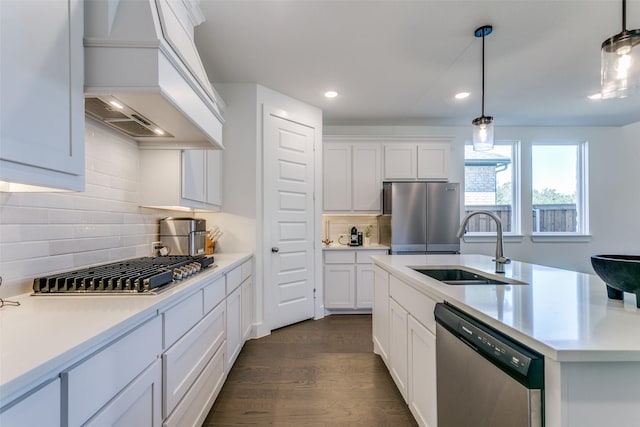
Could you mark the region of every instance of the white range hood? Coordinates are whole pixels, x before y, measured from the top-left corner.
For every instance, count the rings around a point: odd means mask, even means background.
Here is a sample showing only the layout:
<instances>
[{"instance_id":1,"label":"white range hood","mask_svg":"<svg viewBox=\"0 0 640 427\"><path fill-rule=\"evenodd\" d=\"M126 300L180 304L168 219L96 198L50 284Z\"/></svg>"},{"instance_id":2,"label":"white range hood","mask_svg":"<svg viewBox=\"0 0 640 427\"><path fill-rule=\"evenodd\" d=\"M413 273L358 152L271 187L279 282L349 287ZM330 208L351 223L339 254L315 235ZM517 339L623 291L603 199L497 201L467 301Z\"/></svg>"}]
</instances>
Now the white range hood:
<instances>
[{"instance_id":1,"label":"white range hood","mask_svg":"<svg viewBox=\"0 0 640 427\"><path fill-rule=\"evenodd\" d=\"M85 110L88 115L135 139L142 148L190 148L223 149L222 134L224 103L209 81L194 43L193 28L204 21L198 0L86 0L85 5Z\"/></svg>"}]
</instances>

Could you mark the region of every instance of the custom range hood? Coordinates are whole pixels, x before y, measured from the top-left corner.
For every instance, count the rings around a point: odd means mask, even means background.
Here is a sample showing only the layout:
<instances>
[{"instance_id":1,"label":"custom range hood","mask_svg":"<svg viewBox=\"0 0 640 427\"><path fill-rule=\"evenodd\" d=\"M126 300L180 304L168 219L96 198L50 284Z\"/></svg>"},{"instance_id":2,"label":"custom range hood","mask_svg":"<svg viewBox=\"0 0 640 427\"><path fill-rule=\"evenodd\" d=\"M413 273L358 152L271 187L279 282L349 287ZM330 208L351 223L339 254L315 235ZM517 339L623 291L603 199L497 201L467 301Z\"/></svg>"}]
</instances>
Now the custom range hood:
<instances>
[{"instance_id":1,"label":"custom range hood","mask_svg":"<svg viewBox=\"0 0 640 427\"><path fill-rule=\"evenodd\" d=\"M204 21L198 0L86 0L85 5L85 111L87 115L135 139L142 148L223 149L222 134L224 103L209 81L194 43L193 28Z\"/></svg>"}]
</instances>

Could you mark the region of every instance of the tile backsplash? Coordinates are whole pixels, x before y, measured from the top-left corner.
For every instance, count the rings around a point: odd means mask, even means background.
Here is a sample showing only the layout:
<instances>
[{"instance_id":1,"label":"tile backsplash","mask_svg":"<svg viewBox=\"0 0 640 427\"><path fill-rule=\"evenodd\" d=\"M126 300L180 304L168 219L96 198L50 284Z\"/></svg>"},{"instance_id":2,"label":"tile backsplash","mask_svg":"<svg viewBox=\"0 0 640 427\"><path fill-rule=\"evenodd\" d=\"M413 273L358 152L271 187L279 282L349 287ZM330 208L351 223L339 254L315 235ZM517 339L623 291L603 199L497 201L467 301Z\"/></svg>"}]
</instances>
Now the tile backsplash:
<instances>
[{"instance_id":1,"label":"tile backsplash","mask_svg":"<svg viewBox=\"0 0 640 427\"><path fill-rule=\"evenodd\" d=\"M339 243L348 244L349 240L350 231L353 226L357 227L358 232L364 232L364 228L368 225L372 225L371 236L371 245L379 242L378 232L377 215L323 215L322 220L322 239L326 240L327 238L335 243ZM342 242L339 242L340 235L346 235L346 239L342 239Z\"/></svg>"},{"instance_id":2,"label":"tile backsplash","mask_svg":"<svg viewBox=\"0 0 640 427\"><path fill-rule=\"evenodd\" d=\"M0 275L4 279L0 291L0 297L6 297L30 291L34 277L41 275L134 257L151 256L151 243L157 239L159 219L171 215L186 216L184 213L143 208L138 206L138 176L139 150L135 143L101 126L88 122L85 127L86 191L81 193L0 193Z\"/></svg>"}]
</instances>

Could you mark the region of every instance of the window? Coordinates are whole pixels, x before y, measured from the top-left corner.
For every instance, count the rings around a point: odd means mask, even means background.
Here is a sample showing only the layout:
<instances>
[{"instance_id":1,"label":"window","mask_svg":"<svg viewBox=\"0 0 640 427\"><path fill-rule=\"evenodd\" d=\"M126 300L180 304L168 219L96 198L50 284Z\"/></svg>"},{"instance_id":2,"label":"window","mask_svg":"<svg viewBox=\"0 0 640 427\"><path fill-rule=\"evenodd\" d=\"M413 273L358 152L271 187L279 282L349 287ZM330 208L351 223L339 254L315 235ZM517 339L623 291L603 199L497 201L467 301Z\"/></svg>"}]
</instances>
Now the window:
<instances>
[{"instance_id":1,"label":"window","mask_svg":"<svg viewBox=\"0 0 640 427\"><path fill-rule=\"evenodd\" d=\"M515 202L517 195L516 190L517 164L516 151L518 142L501 142L496 144L492 150L484 151L473 151L472 145L465 145L465 213L478 210L487 210L495 213L502 221L504 233L515 233L519 231L519 219L516 211L519 205ZM478 215L471 218L467 227L468 233L496 232L495 222L486 215Z\"/></svg>"},{"instance_id":2,"label":"window","mask_svg":"<svg viewBox=\"0 0 640 427\"><path fill-rule=\"evenodd\" d=\"M587 234L588 230L586 206L586 143L543 144L533 143L532 148L532 212L533 216L532 229L533 233Z\"/></svg>"}]
</instances>

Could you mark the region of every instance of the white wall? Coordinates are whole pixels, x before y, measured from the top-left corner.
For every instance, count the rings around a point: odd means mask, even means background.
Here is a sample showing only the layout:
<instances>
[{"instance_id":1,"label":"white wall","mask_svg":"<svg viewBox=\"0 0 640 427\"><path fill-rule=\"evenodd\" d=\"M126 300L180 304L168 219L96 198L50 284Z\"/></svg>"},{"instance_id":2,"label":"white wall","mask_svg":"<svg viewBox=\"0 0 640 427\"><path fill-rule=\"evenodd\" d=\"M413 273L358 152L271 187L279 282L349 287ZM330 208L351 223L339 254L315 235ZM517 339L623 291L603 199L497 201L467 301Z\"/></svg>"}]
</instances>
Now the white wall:
<instances>
[{"instance_id":1,"label":"white wall","mask_svg":"<svg viewBox=\"0 0 640 427\"><path fill-rule=\"evenodd\" d=\"M640 223L637 218L640 207L640 123L636 123L623 128L603 127L496 127L496 140L516 140L521 142L521 163L522 179L521 186L523 197L522 212L531 211L531 200L525 196L531 193L531 168L530 147L533 142L574 141L587 141L589 153L589 187L591 240L584 242L532 242L530 238L531 222L530 216L523 215L523 230L524 238L516 242L509 241L505 242L505 254L513 259L592 273L589 257L594 254L611 253L640 254ZM420 135L453 137L451 156L451 181L464 182L464 143L470 140L472 127L394 126L325 126L324 135ZM466 243L462 244L462 253L480 253L492 255L495 249L495 243Z\"/></svg>"},{"instance_id":2,"label":"white wall","mask_svg":"<svg viewBox=\"0 0 640 427\"><path fill-rule=\"evenodd\" d=\"M150 255L150 244L157 239L159 219L177 213L143 208L138 207L138 168L139 150L134 142L87 119L85 130L86 180L86 191L81 193L0 193L0 276L4 277L0 291L0 297L6 297L30 291L35 277L78 268L94 264Z\"/></svg>"}]
</instances>

